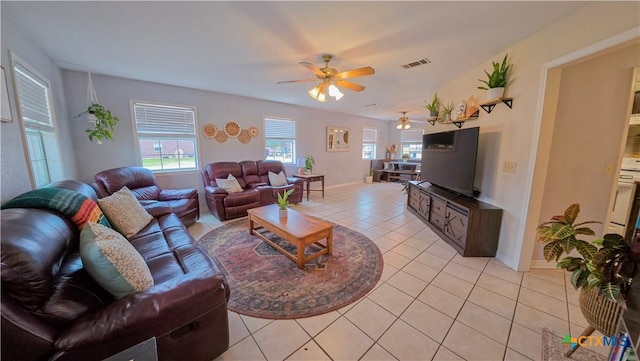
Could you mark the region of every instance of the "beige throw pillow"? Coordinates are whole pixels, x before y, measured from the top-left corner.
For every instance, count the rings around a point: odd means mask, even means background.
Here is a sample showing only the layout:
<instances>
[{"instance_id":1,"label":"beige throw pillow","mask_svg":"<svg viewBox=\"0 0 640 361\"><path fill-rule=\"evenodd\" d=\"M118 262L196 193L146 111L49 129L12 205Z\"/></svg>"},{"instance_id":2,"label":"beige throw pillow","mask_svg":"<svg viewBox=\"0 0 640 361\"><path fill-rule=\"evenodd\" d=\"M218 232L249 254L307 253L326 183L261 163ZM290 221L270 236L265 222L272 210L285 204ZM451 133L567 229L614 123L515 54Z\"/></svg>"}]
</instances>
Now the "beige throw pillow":
<instances>
[{"instance_id":1,"label":"beige throw pillow","mask_svg":"<svg viewBox=\"0 0 640 361\"><path fill-rule=\"evenodd\" d=\"M129 238L135 235L147 225L153 218L143 207L127 187L123 187L117 192L107 197L98 200L98 205L113 227L126 237Z\"/></svg>"},{"instance_id":2,"label":"beige throw pillow","mask_svg":"<svg viewBox=\"0 0 640 361\"><path fill-rule=\"evenodd\" d=\"M221 187L231 193L240 192L244 191L243 190L239 184L236 178L231 174L229 174L227 178L227 179L216 178L216 183Z\"/></svg>"},{"instance_id":3,"label":"beige throw pillow","mask_svg":"<svg viewBox=\"0 0 640 361\"><path fill-rule=\"evenodd\" d=\"M279 186L284 186L288 184L286 180L286 177L283 171L282 171L277 174L273 172L269 171L268 173L268 177L270 185L278 187Z\"/></svg>"}]
</instances>

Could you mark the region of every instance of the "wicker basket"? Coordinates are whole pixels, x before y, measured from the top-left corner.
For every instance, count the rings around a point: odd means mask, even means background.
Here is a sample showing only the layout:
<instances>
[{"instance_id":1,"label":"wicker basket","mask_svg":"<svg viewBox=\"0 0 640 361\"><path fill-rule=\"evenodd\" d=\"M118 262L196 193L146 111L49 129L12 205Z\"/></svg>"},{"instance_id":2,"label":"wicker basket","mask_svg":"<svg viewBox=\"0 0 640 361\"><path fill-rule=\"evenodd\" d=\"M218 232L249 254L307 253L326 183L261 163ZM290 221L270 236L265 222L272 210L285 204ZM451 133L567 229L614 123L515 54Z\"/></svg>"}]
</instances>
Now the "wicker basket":
<instances>
[{"instance_id":1,"label":"wicker basket","mask_svg":"<svg viewBox=\"0 0 640 361\"><path fill-rule=\"evenodd\" d=\"M620 318L622 314L622 308L619 302L606 299L599 289L595 287L587 290L584 287L581 291L579 298L580 307L583 315L590 325L605 336L610 337L616 334Z\"/></svg>"}]
</instances>

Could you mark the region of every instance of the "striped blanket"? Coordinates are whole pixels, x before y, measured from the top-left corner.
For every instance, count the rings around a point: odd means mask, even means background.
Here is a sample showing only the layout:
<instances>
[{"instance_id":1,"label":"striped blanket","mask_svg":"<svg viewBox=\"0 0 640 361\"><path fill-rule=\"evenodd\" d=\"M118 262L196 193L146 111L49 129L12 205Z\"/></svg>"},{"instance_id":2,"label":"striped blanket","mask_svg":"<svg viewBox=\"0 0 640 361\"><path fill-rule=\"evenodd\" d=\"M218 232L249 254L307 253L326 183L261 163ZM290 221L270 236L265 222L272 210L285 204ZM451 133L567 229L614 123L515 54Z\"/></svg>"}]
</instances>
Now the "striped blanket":
<instances>
[{"instance_id":1,"label":"striped blanket","mask_svg":"<svg viewBox=\"0 0 640 361\"><path fill-rule=\"evenodd\" d=\"M87 222L99 223L107 227L111 227L108 221L98 206L93 200L78 192L59 188L40 188L22 194L16 197L2 205L1 209L14 208L38 208L51 209L59 212L71 219L81 231Z\"/></svg>"}]
</instances>

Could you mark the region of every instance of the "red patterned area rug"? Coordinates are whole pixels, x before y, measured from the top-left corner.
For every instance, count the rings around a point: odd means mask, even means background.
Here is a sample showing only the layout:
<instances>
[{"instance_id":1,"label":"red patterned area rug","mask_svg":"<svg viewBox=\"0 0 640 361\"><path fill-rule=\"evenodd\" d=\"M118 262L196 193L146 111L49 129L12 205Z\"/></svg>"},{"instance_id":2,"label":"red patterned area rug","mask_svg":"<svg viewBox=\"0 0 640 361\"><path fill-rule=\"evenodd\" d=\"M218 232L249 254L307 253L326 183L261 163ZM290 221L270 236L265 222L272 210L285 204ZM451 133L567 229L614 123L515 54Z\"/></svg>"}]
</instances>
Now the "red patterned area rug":
<instances>
[{"instance_id":1,"label":"red patterned area rug","mask_svg":"<svg viewBox=\"0 0 640 361\"><path fill-rule=\"evenodd\" d=\"M345 306L361 298L374 287L380 278L383 267L383 258L377 246L364 235L339 225L334 225L333 248L333 255L323 255L307 263L304 270L298 269L295 263L249 232L246 218L219 227L200 238L199 243L217 262L229 282L231 293L228 309L238 313L254 317L274 319L288 319L309 317L329 312ZM295 252L296 247L267 231L264 235L291 252ZM306 254L313 253L318 250L314 245L307 247Z\"/></svg>"}]
</instances>

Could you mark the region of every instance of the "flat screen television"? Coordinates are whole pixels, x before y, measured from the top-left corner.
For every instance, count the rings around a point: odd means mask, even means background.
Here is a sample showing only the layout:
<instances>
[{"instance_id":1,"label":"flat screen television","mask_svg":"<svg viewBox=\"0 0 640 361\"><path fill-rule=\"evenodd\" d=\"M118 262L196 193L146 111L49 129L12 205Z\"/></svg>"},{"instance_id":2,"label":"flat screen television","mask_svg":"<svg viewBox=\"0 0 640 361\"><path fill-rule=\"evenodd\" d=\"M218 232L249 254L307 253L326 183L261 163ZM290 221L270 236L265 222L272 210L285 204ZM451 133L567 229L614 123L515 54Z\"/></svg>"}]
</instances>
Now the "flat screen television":
<instances>
[{"instance_id":1,"label":"flat screen television","mask_svg":"<svg viewBox=\"0 0 640 361\"><path fill-rule=\"evenodd\" d=\"M421 165L421 179L435 185L466 196L474 197L474 181L479 133L480 128L476 127L423 135L423 145Z\"/></svg>"}]
</instances>

